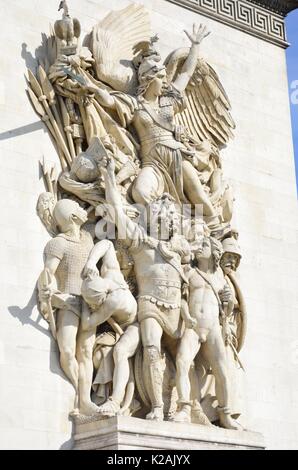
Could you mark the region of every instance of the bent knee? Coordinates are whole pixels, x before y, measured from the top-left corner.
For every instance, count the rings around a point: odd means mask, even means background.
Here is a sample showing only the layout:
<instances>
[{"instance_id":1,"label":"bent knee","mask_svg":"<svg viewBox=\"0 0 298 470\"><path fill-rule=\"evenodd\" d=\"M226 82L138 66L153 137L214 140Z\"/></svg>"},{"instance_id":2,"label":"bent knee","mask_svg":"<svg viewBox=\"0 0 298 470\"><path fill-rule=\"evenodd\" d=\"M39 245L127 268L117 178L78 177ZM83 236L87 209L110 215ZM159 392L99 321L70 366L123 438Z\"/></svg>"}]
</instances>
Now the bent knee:
<instances>
[{"instance_id":1,"label":"bent knee","mask_svg":"<svg viewBox=\"0 0 298 470\"><path fill-rule=\"evenodd\" d=\"M144 183L140 183L138 182L133 186L132 190L132 194L134 201L138 204L146 204L150 203L153 199L153 197L152 193L149 188L144 185Z\"/></svg>"},{"instance_id":2,"label":"bent knee","mask_svg":"<svg viewBox=\"0 0 298 470\"><path fill-rule=\"evenodd\" d=\"M133 185L132 192L133 197L136 203L144 204L148 204L157 197L159 192L163 188L159 188L159 182L155 174L153 169L150 167L146 167L141 170L138 176Z\"/></svg>"},{"instance_id":3,"label":"bent knee","mask_svg":"<svg viewBox=\"0 0 298 470\"><path fill-rule=\"evenodd\" d=\"M60 348L60 353L61 359L68 362L73 360L75 357L75 350L72 348L67 347L64 347Z\"/></svg>"}]
</instances>

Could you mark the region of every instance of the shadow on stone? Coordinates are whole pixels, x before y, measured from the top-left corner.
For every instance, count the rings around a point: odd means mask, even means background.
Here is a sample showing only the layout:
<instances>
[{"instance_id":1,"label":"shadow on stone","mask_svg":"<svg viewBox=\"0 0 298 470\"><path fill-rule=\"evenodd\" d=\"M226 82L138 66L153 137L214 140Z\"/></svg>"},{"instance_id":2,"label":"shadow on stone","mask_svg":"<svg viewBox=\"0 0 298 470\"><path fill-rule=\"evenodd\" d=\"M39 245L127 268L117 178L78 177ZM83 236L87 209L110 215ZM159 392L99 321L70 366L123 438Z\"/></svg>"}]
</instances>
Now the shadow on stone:
<instances>
[{"instance_id":1,"label":"shadow on stone","mask_svg":"<svg viewBox=\"0 0 298 470\"><path fill-rule=\"evenodd\" d=\"M34 57L31 52L27 50L28 46L26 43L22 43L21 48L21 56L24 60L27 68L29 69L35 74L37 70L39 63L44 61L47 56L47 35L43 33L41 35L42 40L40 46L36 48Z\"/></svg>"},{"instance_id":2,"label":"shadow on stone","mask_svg":"<svg viewBox=\"0 0 298 470\"><path fill-rule=\"evenodd\" d=\"M37 59L27 50L27 46L28 47L26 43L22 43L22 47L21 56L24 60L26 64L26 67L32 71L34 73L36 72L37 66Z\"/></svg>"},{"instance_id":3,"label":"shadow on stone","mask_svg":"<svg viewBox=\"0 0 298 470\"><path fill-rule=\"evenodd\" d=\"M39 324L43 317L39 314L37 320L32 320L31 315L35 306L37 305L37 296L36 285L26 306L22 308L18 306L13 306L7 307L12 316L16 318L20 321L22 325L29 325L33 326L46 335L50 337L50 332L45 328Z\"/></svg>"},{"instance_id":4,"label":"shadow on stone","mask_svg":"<svg viewBox=\"0 0 298 470\"><path fill-rule=\"evenodd\" d=\"M51 372L59 376L64 380L70 383L69 381L63 372L60 365L59 355L59 351L57 343L52 336L50 331L47 326L45 328L41 323L43 320L43 318L39 312L37 319L33 320L31 317L33 311L37 304L37 284L35 287L29 300L26 306L22 308L16 305L8 307L8 310L13 317L20 321L22 326L29 325L35 328L40 332L44 334L49 337L51 342L50 346L49 355L49 368ZM74 442L72 437L70 439L62 444L60 448L62 450L69 450L73 448ZM71 435L73 437L74 429L74 424L72 419L68 418L71 423L72 427Z\"/></svg>"},{"instance_id":5,"label":"shadow on stone","mask_svg":"<svg viewBox=\"0 0 298 470\"><path fill-rule=\"evenodd\" d=\"M71 435L72 437L61 445L59 449L60 450L72 450L74 446L74 440L73 438L75 430L75 426L73 420L69 418L69 419L71 422L72 429L71 430Z\"/></svg>"},{"instance_id":6,"label":"shadow on stone","mask_svg":"<svg viewBox=\"0 0 298 470\"><path fill-rule=\"evenodd\" d=\"M12 138L31 133L41 129L44 129L44 125L41 120L33 123L13 129L10 130L2 133L0 133L0 141L6 140Z\"/></svg>"},{"instance_id":7,"label":"shadow on stone","mask_svg":"<svg viewBox=\"0 0 298 470\"><path fill-rule=\"evenodd\" d=\"M29 325L33 327L50 338L51 342L49 354L49 367L51 372L56 374L68 381L66 377L60 367L59 358L58 347L56 341L54 340L48 327L44 327L40 322L44 320L39 312L37 319L33 320L31 317L34 308L37 304L37 287L35 286L34 290L26 306L22 308L19 306L9 306L8 310L13 317L19 320L22 325Z\"/></svg>"}]
</instances>

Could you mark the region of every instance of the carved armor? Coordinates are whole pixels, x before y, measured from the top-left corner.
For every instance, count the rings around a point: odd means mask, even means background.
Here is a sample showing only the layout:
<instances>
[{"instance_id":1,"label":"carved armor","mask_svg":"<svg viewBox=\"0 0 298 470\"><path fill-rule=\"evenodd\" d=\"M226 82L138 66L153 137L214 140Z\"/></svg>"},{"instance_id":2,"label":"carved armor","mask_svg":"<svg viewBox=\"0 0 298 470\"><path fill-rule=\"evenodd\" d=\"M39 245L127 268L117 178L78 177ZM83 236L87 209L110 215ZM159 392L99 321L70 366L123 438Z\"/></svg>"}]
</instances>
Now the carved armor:
<instances>
[{"instance_id":1,"label":"carved armor","mask_svg":"<svg viewBox=\"0 0 298 470\"><path fill-rule=\"evenodd\" d=\"M141 293L139 297L144 299L149 300L158 305L163 306L167 308L179 308L181 303L181 282L173 281L168 279L154 278L144 278L142 284Z\"/></svg>"},{"instance_id":2,"label":"carved armor","mask_svg":"<svg viewBox=\"0 0 298 470\"><path fill-rule=\"evenodd\" d=\"M82 230L80 241L71 240L64 234L60 234L56 237L48 242L44 252L45 256L50 255L57 257L61 260L55 274L58 290L64 293L79 295L81 295L82 278L81 275L88 258L90 252L93 247L93 241L91 235L87 232Z\"/></svg>"}]
</instances>

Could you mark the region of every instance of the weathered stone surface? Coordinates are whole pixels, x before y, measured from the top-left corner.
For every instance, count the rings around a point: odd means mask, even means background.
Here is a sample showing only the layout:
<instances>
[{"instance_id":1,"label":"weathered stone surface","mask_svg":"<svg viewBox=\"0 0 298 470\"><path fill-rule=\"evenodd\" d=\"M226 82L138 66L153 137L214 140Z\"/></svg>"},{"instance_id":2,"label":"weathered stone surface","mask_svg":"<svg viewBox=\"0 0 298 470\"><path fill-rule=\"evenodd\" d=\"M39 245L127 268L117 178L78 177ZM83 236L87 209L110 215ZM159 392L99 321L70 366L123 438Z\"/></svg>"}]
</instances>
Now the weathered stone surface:
<instances>
[{"instance_id":1,"label":"weathered stone surface","mask_svg":"<svg viewBox=\"0 0 298 470\"><path fill-rule=\"evenodd\" d=\"M145 421L135 418L123 417L120 416L103 420L99 420L83 424L76 424L76 431L74 437L74 450L162 450L261 450L265 448L265 444L263 436L259 433L247 431L242 432L227 430L214 426L210 428L198 425L176 423L174 427L171 422L164 422L157 425L151 422Z\"/></svg>"}]
</instances>

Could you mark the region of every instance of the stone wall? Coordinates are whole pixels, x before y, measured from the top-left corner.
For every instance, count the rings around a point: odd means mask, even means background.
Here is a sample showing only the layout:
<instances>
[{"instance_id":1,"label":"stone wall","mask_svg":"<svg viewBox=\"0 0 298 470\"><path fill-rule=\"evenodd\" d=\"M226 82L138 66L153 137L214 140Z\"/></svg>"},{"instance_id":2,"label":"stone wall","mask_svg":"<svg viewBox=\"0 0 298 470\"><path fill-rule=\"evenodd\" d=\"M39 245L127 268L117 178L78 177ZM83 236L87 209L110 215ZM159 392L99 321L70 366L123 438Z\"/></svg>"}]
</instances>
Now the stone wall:
<instances>
[{"instance_id":1,"label":"stone wall","mask_svg":"<svg viewBox=\"0 0 298 470\"><path fill-rule=\"evenodd\" d=\"M202 45L202 54L218 72L232 103L237 129L235 139L224 152L225 173L234 187L236 196L235 221L238 225L243 256L240 274L249 316L248 334L242 357L246 370L245 382L246 408L244 421L248 429L263 432L268 448L298 448L298 311L297 292L298 270L296 189L284 49L163 0L139 0L151 9L153 30L159 34L163 57L174 48L188 44L182 31L194 22L205 22L213 32ZM0 0L1 9L5 14L0 34L3 47L0 66L0 177L1 225L0 368L0 448L71 448L71 423L67 416L73 397L72 388L60 371L57 348L48 331L47 324L38 316L34 290L37 277L42 267L42 250L49 237L35 213L37 197L43 189L38 162L43 156L55 162L56 153L48 135L32 109L25 93L26 85L24 75L27 66L35 66L35 51L41 43L41 36L58 17L56 0L41 3L35 0L5 2ZM127 6L127 0L71 0L69 4L73 16L79 18L85 33L110 10Z\"/></svg>"}]
</instances>

